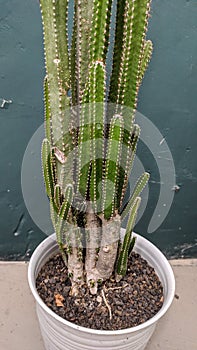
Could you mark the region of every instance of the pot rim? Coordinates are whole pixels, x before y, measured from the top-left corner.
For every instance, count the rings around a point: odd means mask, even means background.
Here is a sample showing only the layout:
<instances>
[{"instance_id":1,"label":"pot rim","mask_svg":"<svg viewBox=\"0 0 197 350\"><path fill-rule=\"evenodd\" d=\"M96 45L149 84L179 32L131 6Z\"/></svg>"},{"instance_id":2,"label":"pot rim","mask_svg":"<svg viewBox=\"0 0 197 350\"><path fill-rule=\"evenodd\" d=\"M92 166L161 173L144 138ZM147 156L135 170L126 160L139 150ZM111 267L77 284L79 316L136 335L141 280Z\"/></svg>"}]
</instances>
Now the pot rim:
<instances>
[{"instance_id":1,"label":"pot rim","mask_svg":"<svg viewBox=\"0 0 197 350\"><path fill-rule=\"evenodd\" d=\"M160 259L165 262L165 266L168 271L167 273L168 281L170 281L170 287L168 291L168 296L160 310L151 318L140 325L124 329L116 330L100 330L92 329L85 327L77 325L71 322L64 319L58 315L47 306L41 298L38 293L35 284L35 269L36 265L37 255L47 244L49 239L53 239L55 243L55 234L53 234L48 237L39 244L33 253L30 259L28 269L28 280L29 286L34 297L36 301L42 309L59 322L67 326L79 331L92 334L111 335L116 334L118 335L132 333L139 331L154 324L166 313L172 302L175 294L175 279L173 271L171 266L167 259L161 251L153 244L145 238L135 232L134 234L137 238L137 242L138 240L145 241L146 246L148 246L156 251ZM125 228L120 231L124 232Z\"/></svg>"}]
</instances>

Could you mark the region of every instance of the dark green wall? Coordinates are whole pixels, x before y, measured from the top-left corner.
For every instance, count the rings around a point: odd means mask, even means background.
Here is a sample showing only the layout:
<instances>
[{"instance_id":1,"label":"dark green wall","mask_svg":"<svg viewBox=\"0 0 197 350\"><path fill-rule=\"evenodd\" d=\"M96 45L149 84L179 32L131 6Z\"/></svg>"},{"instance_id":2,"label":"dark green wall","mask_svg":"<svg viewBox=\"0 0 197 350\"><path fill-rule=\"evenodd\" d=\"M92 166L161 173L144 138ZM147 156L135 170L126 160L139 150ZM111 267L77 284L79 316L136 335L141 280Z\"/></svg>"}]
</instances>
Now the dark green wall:
<instances>
[{"instance_id":1,"label":"dark green wall","mask_svg":"<svg viewBox=\"0 0 197 350\"><path fill-rule=\"evenodd\" d=\"M149 197L148 206L136 229L153 241L170 257L197 257L196 211L197 183L197 167L195 157L195 152L197 145L197 113L197 42L196 38L197 28L197 9L195 0L153 0L148 37L154 42L154 52L152 60L140 91L138 110L149 118L157 127L165 138L172 153L176 169L176 182L181 189L175 194L173 203L169 213L162 225L152 234L146 233L148 225L156 204L159 192L159 173L154 160L147 148L140 144L138 154L146 169L151 171L151 180L149 186ZM38 0L0 0L0 106L3 99L12 100L12 104L8 104L0 109L0 138L1 142L0 153L1 165L0 179L0 259L28 259L35 247L45 236L31 219L25 206L21 189L21 168L24 152L31 137L43 121L42 83L44 72L41 22ZM33 181L30 175L29 183L30 189Z\"/></svg>"}]
</instances>

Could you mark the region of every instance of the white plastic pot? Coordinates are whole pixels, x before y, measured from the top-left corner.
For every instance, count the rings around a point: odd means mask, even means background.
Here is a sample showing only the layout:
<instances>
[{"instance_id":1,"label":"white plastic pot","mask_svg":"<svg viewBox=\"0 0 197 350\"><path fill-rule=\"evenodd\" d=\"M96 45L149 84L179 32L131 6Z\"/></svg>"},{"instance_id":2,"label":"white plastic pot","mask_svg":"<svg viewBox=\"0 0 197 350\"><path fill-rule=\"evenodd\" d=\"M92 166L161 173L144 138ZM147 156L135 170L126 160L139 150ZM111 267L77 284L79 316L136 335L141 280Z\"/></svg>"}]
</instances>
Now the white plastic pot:
<instances>
[{"instance_id":1,"label":"white plastic pot","mask_svg":"<svg viewBox=\"0 0 197 350\"><path fill-rule=\"evenodd\" d=\"M162 283L164 290L164 302L162 307L154 317L142 324L138 326L122 330L114 331L95 330L82 327L63 319L46 306L39 296L36 289L35 282L36 277L41 268L46 262L58 249L55 239L55 235L50 236L41 243L34 252L29 263L28 276L29 285L35 299L38 319L46 350L122 350L144 350L152 334L159 319L166 313L172 302L175 291L175 281L173 272L169 263L165 257L154 245L144 238L136 234L137 238L135 247L135 251L148 261L150 265L154 267ZM124 234L124 229L122 233Z\"/></svg>"}]
</instances>

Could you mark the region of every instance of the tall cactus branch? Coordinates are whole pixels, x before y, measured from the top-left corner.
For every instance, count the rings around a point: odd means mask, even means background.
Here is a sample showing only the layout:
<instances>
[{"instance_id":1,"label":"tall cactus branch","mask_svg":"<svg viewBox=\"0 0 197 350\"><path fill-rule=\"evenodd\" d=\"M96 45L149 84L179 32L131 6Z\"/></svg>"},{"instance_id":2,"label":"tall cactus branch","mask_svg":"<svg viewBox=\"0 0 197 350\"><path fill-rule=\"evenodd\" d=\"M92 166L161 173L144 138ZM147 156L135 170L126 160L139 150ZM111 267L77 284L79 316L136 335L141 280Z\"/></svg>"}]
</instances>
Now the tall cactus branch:
<instances>
[{"instance_id":1,"label":"tall cactus branch","mask_svg":"<svg viewBox=\"0 0 197 350\"><path fill-rule=\"evenodd\" d=\"M133 205L130 210L129 217L128 221L125 235L122 244L121 242L121 247L118 260L117 263L117 274L116 279L117 281L121 279L121 277L125 275L127 270L127 262L131 244L133 245L132 238L132 233L136 218L138 209L141 201L141 197L137 197L134 202Z\"/></svg>"},{"instance_id":2,"label":"tall cactus branch","mask_svg":"<svg viewBox=\"0 0 197 350\"><path fill-rule=\"evenodd\" d=\"M122 104L128 106L132 109L136 108L137 95L139 78L142 57L145 37L146 32L147 28L147 22L150 6L150 0L126 0L126 8L124 24L123 45L123 49L121 63L120 67L119 82L117 98L117 104Z\"/></svg>"},{"instance_id":3,"label":"tall cactus branch","mask_svg":"<svg viewBox=\"0 0 197 350\"><path fill-rule=\"evenodd\" d=\"M91 95L90 102L92 105L92 135L91 140L92 148L91 146L92 152L91 175L90 184L90 198L94 204L94 208L95 212L101 212L101 204L102 196L101 192L103 188L103 184L104 148L104 135L105 113L105 107L104 103L105 93L105 65L100 61L96 61L93 73L92 93ZM101 185L100 192L99 191L99 184Z\"/></svg>"},{"instance_id":4,"label":"tall cactus branch","mask_svg":"<svg viewBox=\"0 0 197 350\"><path fill-rule=\"evenodd\" d=\"M149 61L150 61L153 49L153 45L151 41L149 40L148 40L144 42L144 45L142 51L142 55L140 64L139 68L138 83L138 87L139 87L142 81L143 77L148 65Z\"/></svg>"},{"instance_id":5,"label":"tall cactus branch","mask_svg":"<svg viewBox=\"0 0 197 350\"><path fill-rule=\"evenodd\" d=\"M105 64L106 56L106 46L108 46L109 26L109 15L111 11L112 0L93 0L93 13L91 26L90 43L90 62L95 62L93 61L102 60Z\"/></svg>"},{"instance_id":6,"label":"tall cactus branch","mask_svg":"<svg viewBox=\"0 0 197 350\"><path fill-rule=\"evenodd\" d=\"M102 172L102 165L98 158L98 154L103 157L103 152L104 146L103 142L104 128L104 119L105 75L105 67L103 63L105 60L105 42L108 37L106 32L110 30L107 26L108 14L110 11L109 6L111 6L111 1L107 0L102 1L100 0L93 0L93 7L90 36L90 44L89 46L90 50L89 54L90 58L88 79L84 90L82 103L90 105L87 107L82 106L82 118L79 123L80 128L79 133L79 162L78 169L79 175L78 186L78 190L83 196L87 197L88 184L91 176L91 196L93 196L94 203L96 207L97 195L97 178L99 182L102 177L100 174L100 168ZM99 112L97 107L99 103L104 104ZM85 144L86 140L85 134L89 134L89 142ZM97 139L97 147L94 145ZM92 167L92 178L91 175L91 165ZM100 129L97 128L100 123ZM92 153L93 155L93 164L92 161Z\"/></svg>"},{"instance_id":7,"label":"tall cactus branch","mask_svg":"<svg viewBox=\"0 0 197 350\"><path fill-rule=\"evenodd\" d=\"M70 99L68 96L68 91L70 88L70 75L68 50L67 33L67 20L68 0L40 0L41 11L43 23L45 53L45 60L47 77L45 81L45 103L47 115L47 128L48 130L50 125L51 132L51 141L53 146L57 147L59 151L68 153L72 147L72 138L69 132L70 116L66 111L70 104ZM56 166L57 170L58 181L61 182L61 186L64 187L64 182L68 180L64 178L68 170L68 165L66 170L65 165L57 162ZM49 139L49 131L47 131L47 136Z\"/></svg>"},{"instance_id":8,"label":"tall cactus branch","mask_svg":"<svg viewBox=\"0 0 197 350\"><path fill-rule=\"evenodd\" d=\"M72 47L71 62L73 69L71 72L72 90L72 100L74 105L77 104L79 105L82 101L82 96L85 85L88 72L89 58L90 55L89 50L89 34L91 29L92 7L92 0L75 0L75 11L73 31L72 42Z\"/></svg>"},{"instance_id":9,"label":"tall cactus branch","mask_svg":"<svg viewBox=\"0 0 197 350\"><path fill-rule=\"evenodd\" d=\"M116 103L117 99L117 95L119 79L120 65L121 65L122 55L123 40L124 26L125 8L126 0L121 0L123 1L117 1L116 23L115 35L115 39L113 57L113 67L110 81L109 102Z\"/></svg>"},{"instance_id":10,"label":"tall cactus branch","mask_svg":"<svg viewBox=\"0 0 197 350\"><path fill-rule=\"evenodd\" d=\"M105 169L104 191L103 196L103 209L104 219L108 220L113 217L115 210L115 201L117 193L118 183L119 177L118 179L121 156L124 125L122 117L119 115L115 115L112 119L110 124L109 137L107 151Z\"/></svg>"},{"instance_id":11,"label":"tall cactus branch","mask_svg":"<svg viewBox=\"0 0 197 350\"><path fill-rule=\"evenodd\" d=\"M59 140L63 133L63 121L65 109L69 105L70 101L67 95L67 92L70 87L70 81L69 64L67 40L67 33L66 29L67 21L67 16L68 0L60 0L56 1L46 0L40 0L41 10L42 15L44 36L45 52L45 61L46 65L47 79L49 86L49 100L54 138L55 143ZM63 146L63 137L62 139L62 148Z\"/></svg>"},{"instance_id":12,"label":"tall cactus branch","mask_svg":"<svg viewBox=\"0 0 197 350\"><path fill-rule=\"evenodd\" d=\"M49 88L47 77L45 77L44 82L44 92L45 110L45 127L46 137L50 143L50 144L54 144L54 139L53 135L52 122L50 106Z\"/></svg>"},{"instance_id":13,"label":"tall cactus branch","mask_svg":"<svg viewBox=\"0 0 197 350\"><path fill-rule=\"evenodd\" d=\"M133 166L133 164L135 157L137 145L140 133L140 128L137 124L133 124L135 125L132 125L131 130L129 134L129 138L126 141L124 145L124 149L121 161L121 166L122 176L120 177L119 184L119 192L118 190L119 197L117 198L117 202L119 207L119 209L122 205L124 197L127 187L129 179L130 174Z\"/></svg>"},{"instance_id":14,"label":"tall cactus branch","mask_svg":"<svg viewBox=\"0 0 197 350\"><path fill-rule=\"evenodd\" d=\"M118 7L117 19L115 47L117 47L120 40L119 37L119 32L122 31L121 42L122 51L118 61L119 73L117 80L117 70L116 61L117 59L114 55L114 64L116 68L113 72L111 77L110 100L119 104L128 106L135 110L136 107L138 86L144 42L147 28L149 10L150 8L150 0L127 0L122 2L122 6ZM122 24L123 19L120 17L123 12L124 24ZM116 79L115 87L113 82ZM116 99L112 96L116 96Z\"/></svg>"}]
</instances>

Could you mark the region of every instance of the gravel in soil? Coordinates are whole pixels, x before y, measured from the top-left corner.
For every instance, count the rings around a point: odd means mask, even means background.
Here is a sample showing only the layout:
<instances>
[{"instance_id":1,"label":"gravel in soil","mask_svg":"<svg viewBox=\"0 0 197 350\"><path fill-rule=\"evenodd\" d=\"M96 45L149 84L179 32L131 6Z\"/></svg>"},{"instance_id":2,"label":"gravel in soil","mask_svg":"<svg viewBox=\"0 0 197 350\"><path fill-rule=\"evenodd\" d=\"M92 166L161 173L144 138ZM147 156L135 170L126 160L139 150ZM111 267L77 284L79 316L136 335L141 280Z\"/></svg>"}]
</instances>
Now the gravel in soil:
<instances>
[{"instance_id":1,"label":"gravel in soil","mask_svg":"<svg viewBox=\"0 0 197 350\"><path fill-rule=\"evenodd\" d=\"M127 274L118 284L113 277L109 280L99 287L97 295L90 294L86 285L81 286L80 294L76 297L70 296L70 281L67 274L67 270L61 257L59 254L51 258L44 266L39 273L36 282L37 291L45 304L57 314L68 321L87 328L102 330L116 330L123 329L139 325L151 318L157 313L162 306L163 302L163 288L161 283L153 268L138 254L132 252L128 262L128 267Z\"/></svg>"}]
</instances>

